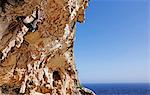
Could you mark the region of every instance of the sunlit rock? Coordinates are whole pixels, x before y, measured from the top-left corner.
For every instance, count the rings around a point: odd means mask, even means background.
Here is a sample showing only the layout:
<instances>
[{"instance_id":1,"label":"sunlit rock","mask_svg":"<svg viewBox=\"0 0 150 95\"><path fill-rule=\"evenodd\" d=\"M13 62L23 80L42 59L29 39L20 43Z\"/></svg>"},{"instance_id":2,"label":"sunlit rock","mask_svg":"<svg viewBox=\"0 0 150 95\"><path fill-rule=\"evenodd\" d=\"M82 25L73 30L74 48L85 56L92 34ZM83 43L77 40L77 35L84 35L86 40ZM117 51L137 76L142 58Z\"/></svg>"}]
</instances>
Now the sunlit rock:
<instances>
[{"instance_id":1,"label":"sunlit rock","mask_svg":"<svg viewBox=\"0 0 150 95\"><path fill-rule=\"evenodd\" d=\"M76 23L77 22L84 22L84 11L88 4L88 0L0 0L0 10L1 8L0 15L0 95L95 95L93 92L85 88L81 87L79 82L76 68L75 64L73 51Z\"/></svg>"}]
</instances>

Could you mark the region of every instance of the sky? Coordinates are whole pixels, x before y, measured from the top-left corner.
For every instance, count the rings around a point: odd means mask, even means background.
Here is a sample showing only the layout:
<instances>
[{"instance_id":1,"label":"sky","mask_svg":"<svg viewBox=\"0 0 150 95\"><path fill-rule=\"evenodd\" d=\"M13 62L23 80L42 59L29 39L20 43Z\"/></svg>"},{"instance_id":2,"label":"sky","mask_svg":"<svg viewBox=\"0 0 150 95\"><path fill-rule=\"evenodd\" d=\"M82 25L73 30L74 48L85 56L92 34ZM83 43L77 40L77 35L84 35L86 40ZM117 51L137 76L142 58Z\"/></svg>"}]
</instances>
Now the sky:
<instances>
[{"instance_id":1,"label":"sky","mask_svg":"<svg viewBox=\"0 0 150 95\"><path fill-rule=\"evenodd\" d=\"M149 14L149 10L148 0L90 0L90 4L86 11L86 16L85 23L77 23L77 28L75 44L74 48L75 54L75 58L79 76L81 83L141 83L150 82L150 72L149 68L150 64L149 51L148 47L150 46L148 40L149 32L148 34L149 28Z\"/></svg>"}]
</instances>

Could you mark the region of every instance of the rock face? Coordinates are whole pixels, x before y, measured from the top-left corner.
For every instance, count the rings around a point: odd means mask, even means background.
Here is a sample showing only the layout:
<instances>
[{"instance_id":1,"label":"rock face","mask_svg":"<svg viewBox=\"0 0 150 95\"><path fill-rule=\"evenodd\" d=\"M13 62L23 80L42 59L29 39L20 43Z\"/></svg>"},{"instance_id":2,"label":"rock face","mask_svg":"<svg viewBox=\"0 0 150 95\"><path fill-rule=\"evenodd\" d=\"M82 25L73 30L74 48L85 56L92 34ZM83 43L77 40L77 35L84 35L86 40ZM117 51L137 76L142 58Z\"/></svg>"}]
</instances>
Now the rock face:
<instances>
[{"instance_id":1,"label":"rock face","mask_svg":"<svg viewBox=\"0 0 150 95\"><path fill-rule=\"evenodd\" d=\"M84 11L88 4L88 0L0 0L0 95L95 95L93 92L85 88L81 87L77 75L77 71L75 65L73 50L74 40L75 34L76 22L84 22Z\"/></svg>"}]
</instances>

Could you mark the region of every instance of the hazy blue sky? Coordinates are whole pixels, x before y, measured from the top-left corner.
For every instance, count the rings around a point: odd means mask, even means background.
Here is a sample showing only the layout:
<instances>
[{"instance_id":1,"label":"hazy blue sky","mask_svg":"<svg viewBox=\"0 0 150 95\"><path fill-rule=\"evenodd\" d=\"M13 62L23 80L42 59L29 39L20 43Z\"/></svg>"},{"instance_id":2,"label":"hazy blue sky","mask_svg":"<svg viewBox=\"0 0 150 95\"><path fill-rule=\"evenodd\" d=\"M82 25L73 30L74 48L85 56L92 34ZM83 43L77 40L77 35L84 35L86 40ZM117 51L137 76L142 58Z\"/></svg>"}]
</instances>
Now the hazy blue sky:
<instances>
[{"instance_id":1,"label":"hazy blue sky","mask_svg":"<svg viewBox=\"0 0 150 95\"><path fill-rule=\"evenodd\" d=\"M75 47L75 52L76 62L79 73L79 77L82 83L89 82L91 83L104 82L146 82L150 81L149 77L150 73L148 73L148 59L149 61L148 54L148 0L90 0L90 4L86 12L86 20L84 24L78 24L77 29Z\"/></svg>"}]
</instances>

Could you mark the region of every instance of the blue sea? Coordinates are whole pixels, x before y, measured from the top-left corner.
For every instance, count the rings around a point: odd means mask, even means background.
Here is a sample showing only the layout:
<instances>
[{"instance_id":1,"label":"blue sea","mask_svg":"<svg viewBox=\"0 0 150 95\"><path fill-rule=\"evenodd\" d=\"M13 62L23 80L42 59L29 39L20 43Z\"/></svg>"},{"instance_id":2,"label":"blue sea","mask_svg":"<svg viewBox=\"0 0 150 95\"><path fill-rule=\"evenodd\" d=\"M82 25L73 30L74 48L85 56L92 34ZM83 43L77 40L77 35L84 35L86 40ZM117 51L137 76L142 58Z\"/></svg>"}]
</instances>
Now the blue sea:
<instances>
[{"instance_id":1,"label":"blue sea","mask_svg":"<svg viewBox=\"0 0 150 95\"><path fill-rule=\"evenodd\" d=\"M92 90L97 94L95 95L150 95L150 84L146 83L127 83L129 84L125 83L116 83L118 84L112 83L114 84L110 83L112 84L108 83L109 84L105 83L107 84L101 83L103 84L97 83L99 84L82 84L83 86Z\"/></svg>"}]
</instances>

